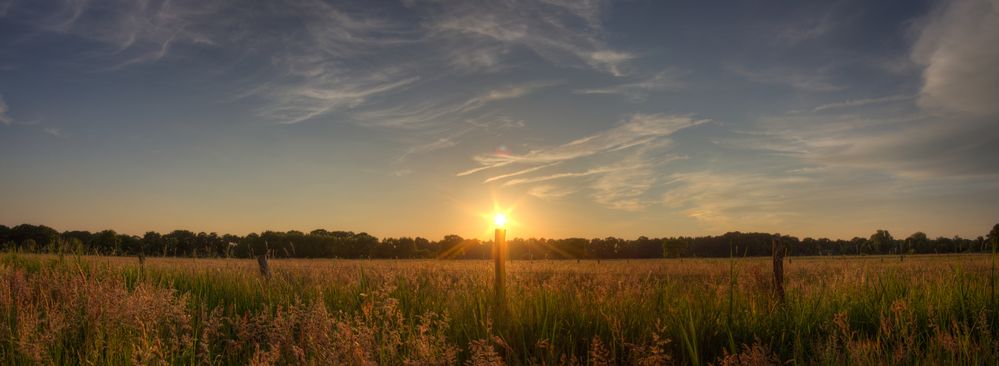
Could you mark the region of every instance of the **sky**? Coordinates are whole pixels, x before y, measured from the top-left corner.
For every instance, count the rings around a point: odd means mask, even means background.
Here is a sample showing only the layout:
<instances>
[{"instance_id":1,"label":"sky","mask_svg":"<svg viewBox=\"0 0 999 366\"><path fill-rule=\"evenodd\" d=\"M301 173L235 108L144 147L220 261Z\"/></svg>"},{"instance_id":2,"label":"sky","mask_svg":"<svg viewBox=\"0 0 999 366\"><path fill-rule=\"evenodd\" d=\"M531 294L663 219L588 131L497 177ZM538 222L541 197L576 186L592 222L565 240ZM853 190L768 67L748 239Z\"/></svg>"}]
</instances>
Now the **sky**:
<instances>
[{"instance_id":1,"label":"sky","mask_svg":"<svg viewBox=\"0 0 999 366\"><path fill-rule=\"evenodd\" d=\"M430 1L0 0L0 225L43 224L62 230L112 230L135 234L178 229L239 234L269 230L351 230L379 236L489 237L493 207L510 212L510 237L623 237L721 234L730 231L778 232L803 237L853 238L886 228L898 238L920 230L932 236L983 236L999 217L999 0L911 1L628 1L572 0Z\"/></svg>"}]
</instances>

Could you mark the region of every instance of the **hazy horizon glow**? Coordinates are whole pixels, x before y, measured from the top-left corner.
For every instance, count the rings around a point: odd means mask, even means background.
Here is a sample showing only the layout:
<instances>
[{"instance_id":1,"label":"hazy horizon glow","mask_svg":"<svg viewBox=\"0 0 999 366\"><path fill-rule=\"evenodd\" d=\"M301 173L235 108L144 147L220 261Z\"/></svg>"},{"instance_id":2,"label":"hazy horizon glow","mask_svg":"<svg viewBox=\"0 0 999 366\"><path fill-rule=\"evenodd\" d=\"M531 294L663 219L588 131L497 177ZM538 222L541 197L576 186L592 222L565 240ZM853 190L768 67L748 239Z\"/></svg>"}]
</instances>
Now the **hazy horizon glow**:
<instances>
[{"instance_id":1,"label":"hazy horizon glow","mask_svg":"<svg viewBox=\"0 0 999 366\"><path fill-rule=\"evenodd\" d=\"M510 210L510 237L622 237L720 234L729 231L777 232L804 237L852 238L885 229L900 237L922 230L931 236L983 236L999 218L999 5L990 0L794 2L712 2L519 0L498 2L292 0L249 4L237 1L0 1L0 225L45 224L60 230L113 230L135 234L176 229L237 234L267 230L351 230L383 237L456 235L489 239L496 206Z\"/></svg>"}]
</instances>

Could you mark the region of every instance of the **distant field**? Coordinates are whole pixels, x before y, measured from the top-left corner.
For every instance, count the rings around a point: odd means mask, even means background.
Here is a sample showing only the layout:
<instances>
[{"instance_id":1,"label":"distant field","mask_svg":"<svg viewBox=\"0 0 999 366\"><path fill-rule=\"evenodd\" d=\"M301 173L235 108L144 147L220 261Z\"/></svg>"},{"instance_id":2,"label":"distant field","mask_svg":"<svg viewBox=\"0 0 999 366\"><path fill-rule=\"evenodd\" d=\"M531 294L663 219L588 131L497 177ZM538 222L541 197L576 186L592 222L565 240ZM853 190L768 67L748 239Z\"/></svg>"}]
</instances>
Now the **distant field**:
<instances>
[{"instance_id":1,"label":"distant field","mask_svg":"<svg viewBox=\"0 0 999 366\"><path fill-rule=\"evenodd\" d=\"M142 270L136 257L63 257L6 253L0 260L0 362L4 364L335 364L730 364L913 364L994 364L999 362L999 307L996 303L994 258L989 255L965 255L790 258L785 264L787 298L783 304L774 298L770 258L583 261L514 261L508 264L507 311L499 318L492 301L492 263L487 261L383 260L271 260L272 278L264 279L253 260L148 258Z\"/></svg>"}]
</instances>

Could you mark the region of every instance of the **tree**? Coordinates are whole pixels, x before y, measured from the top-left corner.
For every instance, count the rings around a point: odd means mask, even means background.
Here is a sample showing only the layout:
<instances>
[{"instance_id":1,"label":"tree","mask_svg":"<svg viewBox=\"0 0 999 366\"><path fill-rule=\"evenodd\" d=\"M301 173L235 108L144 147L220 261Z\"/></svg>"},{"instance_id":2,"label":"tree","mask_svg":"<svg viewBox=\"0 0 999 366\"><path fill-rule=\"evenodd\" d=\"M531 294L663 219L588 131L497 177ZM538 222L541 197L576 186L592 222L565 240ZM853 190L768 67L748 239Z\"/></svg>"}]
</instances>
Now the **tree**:
<instances>
[{"instance_id":1,"label":"tree","mask_svg":"<svg viewBox=\"0 0 999 366\"><path fill-rule=\"evenodd\" d=\"M419 258L432 258L434 251L434 247L432 243L428 239L420 237L414 239L416 251L415 256Z\"/></svg>"},{"instance_id":2,"label":"tree","mask_svg":"<svg viewBox=\"0 0 999 366\"><path fill-rule=\"evenodd\" d=\"M142 239L142 244L139 249L143 255L153 254L149 251L154 251L158 249L163 249L162 236L156 232L150 231L145 233ZM164 257L166 252L163 252Z\"/></svg>"},{"instance_id":3,"label":"tree","mask_svg":"<svg viewBox=\"0 0 999 366\"><path fill-rule=\"evenodd\" d=\"M115 231L111 230L105 230L96 234L94 239L96 242L96 248L98 248L98 252L103 254L118 255L120 251L121 239Z\"/></svg>"},{"instance_id":4,"label":"tree","mask_svg":"<svg viewBox=\"0 0 999 366\"><path fill-rule=\"evenodd\" d=\"M909 248L913 250L917 253L927 253L932 252L930 245L930 240L925 233L921 232L916 232L911 235L906 239L908 243Z\"/></svg>"},{"instance_id":5,"label":"tree","mask_svg":"<svg viewBox=\"0 0 999 366\"><path fill-rule=\"evenodd\" d=\"M461 258L464 254L464 248L461 248L461 244L465 241L462 237L457 235L446 235L439 244L439 256L442 258Z\"/></svg>"},{"instance_id":6,"label":"tree","mask_svg":"<svg viewBox=\"0 0 999 366\"><path fill-rule=\"evenodd\" d=\"M136 236L126 235L119 235L120 248L119 255L137 255L142 254L144 257L144 250L142 246L144 245L142 238Z\"/></svg>"},{"instance_id":7,"label":"tree","mask_svg":"<svg viewBox=\"0 0 999 366\"><path fill-rule=\"evenodd\" d=\"M995 243L999 240L999 223L998 223L993 226L987 237L990 242Z\"/></svg>"},{"instance_id":8,"label":"tree","mask_svg":"<svg viewBox=\"0 0 999 366\"><path fill-rule=\"evenodd\" d=\"M681 238L672 238L665 240L665 253L667 257L672 258L676 258L684 256L687 254L687 241Z\"/></svg>"},{"instance_id":9,"label":"tree","mask_svg":"<svg viewBox=\"0 0 999 366\"><path fill-rule=\"evenodd\" d=\"M877 232L870 237L869 242L872 250L876 251L878 253L889 253L895 246L894 239L891 235L887 230L877 230Z\"/></svg>"},{"instance_id":10,"label":"tree","mask_svg":"<svg viewBox=\"0 0 999 366\"><path fill-rule=\"evenodd\" d=\"M59 233L55 230L49 227L42 225L37 225L21 224L10 229L9 240L14 242L15 245L28 243L29 239L33 245L32 249L35 247L46 247L58 239Z\"/></svg>"},{"instance_id":11,"label":"tree","mask_svg":"<svg viewBox=\"0 0 999 366\"><path fill-rule=\"evenodd\" d=\"M10 241L11 239L10 240L11 229L8 227L4 225L0 225L0 245L4 245Z\"/></svg>"},{"instance_id":12,"label":"tree","mask_svg":"<svg viewBox=\"0 0 999 366\"><path fill-rule=\"evenodd\" d=\"M170 246L170 250L172 250L174 256L186 256L191 254L196 247L196 234L187 230L176 230L168 234L164 235L164 238L169 241Z\"/></svg>"},{"instance_id":13,"label":"tree","mask_svg":"<svg viewBox=\"0 0 999 366\"><path fill-rule=\"evenodd\" d=\"M413 258L417 251L417 247L416 240L408 237L404 237L397 239L396 251L396 255L400 258Z\"/></svg>"}]
</instances>

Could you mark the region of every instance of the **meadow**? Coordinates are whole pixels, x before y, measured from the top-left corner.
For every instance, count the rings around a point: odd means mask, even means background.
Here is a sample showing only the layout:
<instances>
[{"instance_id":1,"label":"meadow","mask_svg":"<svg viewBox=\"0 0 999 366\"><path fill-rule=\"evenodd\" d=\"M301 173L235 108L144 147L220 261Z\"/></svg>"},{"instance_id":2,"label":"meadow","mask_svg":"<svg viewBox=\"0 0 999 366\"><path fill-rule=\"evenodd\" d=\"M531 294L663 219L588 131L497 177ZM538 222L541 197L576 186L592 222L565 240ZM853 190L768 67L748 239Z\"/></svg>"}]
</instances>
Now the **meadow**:
<instances>
[{"instance_id":1,"label":"meadow","mask_svg":"<svg viewBox=\"0 0 999 366\"><path fill-rule=\"evenodd\" d=\"M714 364L723 365L800 364L996 364L999 360L995 258L991 254L839 257L792 257L784 262L786 299L774 297L770 258L707 259L512 261L507 265L507 305L499 310L492 301L492 262L471 260L375 260L271 259L272 278L261 277L255 260L148 258L142 266L135 257L65 256L7 253L0 260L0 363L9 365L158 364L214 365L275 364L499 365Z\"/></svg>"}]
</instances>

